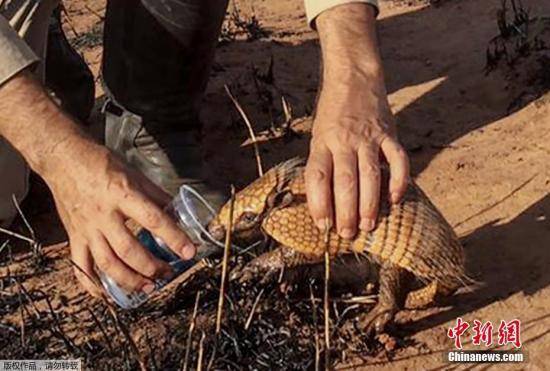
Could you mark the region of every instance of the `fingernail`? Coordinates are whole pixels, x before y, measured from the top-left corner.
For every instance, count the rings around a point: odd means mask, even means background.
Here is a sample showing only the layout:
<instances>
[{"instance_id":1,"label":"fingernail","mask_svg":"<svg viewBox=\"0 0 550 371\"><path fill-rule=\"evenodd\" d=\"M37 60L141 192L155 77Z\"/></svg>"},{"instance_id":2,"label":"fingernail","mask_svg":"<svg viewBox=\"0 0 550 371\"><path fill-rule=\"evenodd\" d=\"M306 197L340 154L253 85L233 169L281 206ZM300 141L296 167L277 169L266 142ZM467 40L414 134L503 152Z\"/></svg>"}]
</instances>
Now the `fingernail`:
<instances>
[{"instance_id":1,"label":"fingernail","mask_svg":"<svg viewBox=\"0 0 550 371\"><path fill-rule=\"evenodd\" d=\"M321 218L316 220L316 225L319 230L324 231L327 229L328 226L329 230L332 226L332 224L329 218Z\"/></svg>"},{"instance_id":2,"label":"fingernail","mask_svg":"<svg viewBox=\"0 0 550 371\"><path fill-rule=\"evenodd\" d=\"M355 235L355 233L353 229L349 228L344 228L340 230L340 233L339 233L342 238L349 239L353 238Z\"/></svg>"},{"instance_id":3,"label":"fingernail","mask_svg":"<svg viewBox=\"0 0 550 371\"><path fill-rule=\"evenodd\" d=\"M390 202L393 204L395 204L399 202L399 198L400 198L398 193L396 192L392 192L390 195Z\"/></svg>"},{"instance_id":4,"label":"fingernail","mask_svg":"<svg viewBox=\"0 0 550 371\"><path fill-rule=\"evenodd\" d=\"M362 218L360 223L359 228L364 231L368 232L373 230L375 226L375 222L373 219L367 218Z\"/></svg>"},{"instance_id":5,"label":"fingernail","mask_svg":"<svg viewBox=\"0 0 550 371\"><path fill-rule=\"evenodd\" d=\"M193 245L186 245L181 250L183 258L186 260L190 260L191 259L195 256L196 250L195 246Z\"/></svg>"},{"instance_id":6,"label":"fingernail","mask_svg":"<svg viewBox=\"0 0 550 371\"><path fill-rule=\"evenodd\" d=\"M155 288L155 285L152 283L147 283L142 287L142 291L146 294L150 294L154 292Z\"/></svg>"}]
</instances>

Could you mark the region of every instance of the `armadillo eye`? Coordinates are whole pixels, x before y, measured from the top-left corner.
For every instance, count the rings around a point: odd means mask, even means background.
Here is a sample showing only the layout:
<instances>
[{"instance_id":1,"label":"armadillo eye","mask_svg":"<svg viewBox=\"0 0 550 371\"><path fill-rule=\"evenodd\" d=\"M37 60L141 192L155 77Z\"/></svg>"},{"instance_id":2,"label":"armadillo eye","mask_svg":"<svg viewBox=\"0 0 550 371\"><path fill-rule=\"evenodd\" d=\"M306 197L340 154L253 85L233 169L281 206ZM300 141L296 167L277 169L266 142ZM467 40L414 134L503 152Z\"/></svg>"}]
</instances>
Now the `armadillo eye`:
<instances>
[{"instance_id":1,"label":"armadillo eye","mask_svg":"<svg viewBox=\"0 0 550 371\"><path fill-rule=\"evenodd\" d=\"M242 222L249 223L253 223L255 222L257 218L257 214L252 212L244 212L241 217L240 219Z\"/></svg>"}]
</instances>

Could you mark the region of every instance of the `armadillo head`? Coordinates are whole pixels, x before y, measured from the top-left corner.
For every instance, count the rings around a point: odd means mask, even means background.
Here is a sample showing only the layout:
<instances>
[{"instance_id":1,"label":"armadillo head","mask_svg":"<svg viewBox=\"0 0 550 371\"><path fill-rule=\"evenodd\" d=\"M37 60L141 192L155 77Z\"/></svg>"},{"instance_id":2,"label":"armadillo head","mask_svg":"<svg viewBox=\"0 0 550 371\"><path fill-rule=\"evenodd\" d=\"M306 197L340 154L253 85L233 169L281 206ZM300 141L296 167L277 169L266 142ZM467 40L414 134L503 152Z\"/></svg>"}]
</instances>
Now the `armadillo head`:
<instances>
[{"instance_id":1,"label":"armadillo head","mask_svg":"<svg viewBox=\"0 0 550 371\"><path fill-rule=\"evenodd\" d=\"M288 182L296 176L299 172L303 163L302 159L291 159L271 169L261 177L236 194L233 209L232 238L244 246L249 245L262 239L263 235L261 228L262 222L265 217L271 209L279 204L282 198L286 194L284 189ZM230 206L230 202L227 202L208 226L209 233L218 241L223 241L229 224Z\"/></svg>"}]
</instances>

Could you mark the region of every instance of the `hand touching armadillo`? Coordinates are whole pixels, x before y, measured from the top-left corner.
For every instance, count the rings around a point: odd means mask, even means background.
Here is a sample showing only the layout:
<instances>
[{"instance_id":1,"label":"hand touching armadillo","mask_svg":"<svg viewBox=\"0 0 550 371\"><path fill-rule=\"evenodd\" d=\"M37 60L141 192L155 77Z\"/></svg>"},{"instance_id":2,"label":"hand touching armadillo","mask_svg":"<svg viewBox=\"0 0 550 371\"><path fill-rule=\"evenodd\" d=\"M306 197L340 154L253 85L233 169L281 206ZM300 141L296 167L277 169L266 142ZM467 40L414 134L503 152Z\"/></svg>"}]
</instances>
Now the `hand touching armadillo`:
<instances>
[{"instance_id":1,"label":"hand touching armadillo","mask_svg":"<svg viewBox=\"0 0 550 371\"><path fill-rule=\"evenodd\" d=\"M369 233L361 232L352 240L343 239L336 233L330 233L328 247L330 254L338 259L353 254L367 257L360 260L363 268L375 273L367 275L370 279L365 284L378 283L379 295L377 306L363 319L369 331L383 332L387 323L393 320L395 313L405 306L418 307L429 304L441 295L449 295L468 281L464 268L464 254L463 249L453 229L417 185L412 182L400 204L390 205L385 194L381 194L381 205L376 228ZM267 237L277 242L279 246L251 261L238 275L242 281L261 276L268 277L284 268L290 268L302 265L321 263L326 246L325 233L319 230L308 212L303 173L303 161L294 159L274 167L235 196L232 237L244 244L250 244ZM226 204L209 226L210 231L216 239L223 239L229 216L229 204ZM423 287L414 291L414 283Z\"/></svg>"}]
</instances>

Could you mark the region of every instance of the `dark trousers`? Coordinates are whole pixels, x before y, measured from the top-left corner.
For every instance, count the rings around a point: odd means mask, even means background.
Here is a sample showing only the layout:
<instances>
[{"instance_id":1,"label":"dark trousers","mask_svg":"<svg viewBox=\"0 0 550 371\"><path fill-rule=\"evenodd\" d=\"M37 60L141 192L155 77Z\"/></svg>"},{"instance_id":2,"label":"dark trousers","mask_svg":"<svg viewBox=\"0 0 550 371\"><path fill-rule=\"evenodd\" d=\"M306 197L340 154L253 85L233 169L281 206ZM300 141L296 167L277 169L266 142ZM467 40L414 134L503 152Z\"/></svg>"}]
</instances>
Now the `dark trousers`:
<instances>
[{"instance_id":1,"label":"dark trousers","mask_svg":"<svg viewBox=\"0 0 550 371\"><path fill-rule=\"evenodd\" d=\"M107 5L104 34L103 77L107 89L113 96L114 100L126 109L143 117L145 121L152 120L165 124L194 125L201 97L206 85L215 48L227 5L227 0L110 0Z\"/></svg>"}]
</instances>

